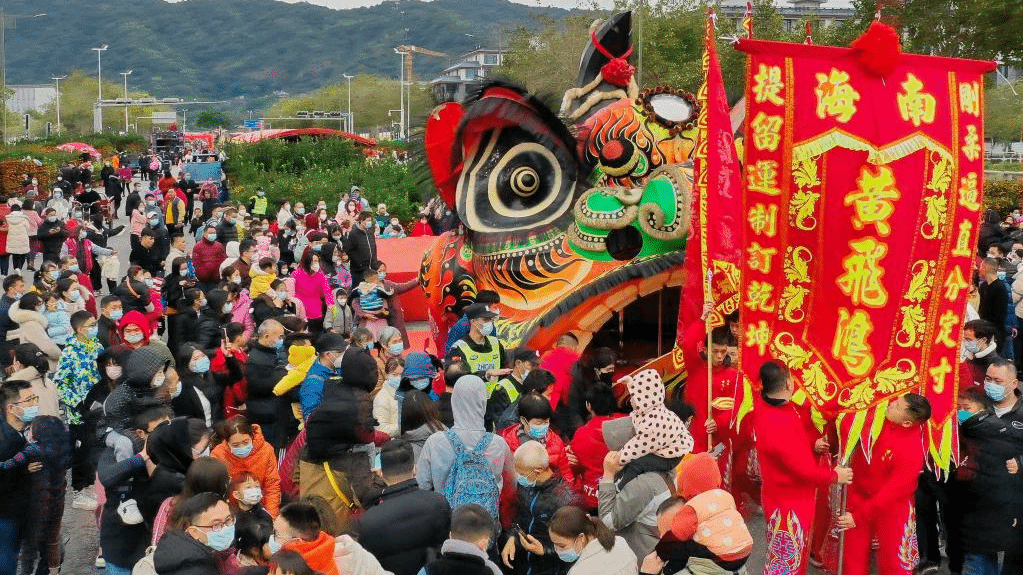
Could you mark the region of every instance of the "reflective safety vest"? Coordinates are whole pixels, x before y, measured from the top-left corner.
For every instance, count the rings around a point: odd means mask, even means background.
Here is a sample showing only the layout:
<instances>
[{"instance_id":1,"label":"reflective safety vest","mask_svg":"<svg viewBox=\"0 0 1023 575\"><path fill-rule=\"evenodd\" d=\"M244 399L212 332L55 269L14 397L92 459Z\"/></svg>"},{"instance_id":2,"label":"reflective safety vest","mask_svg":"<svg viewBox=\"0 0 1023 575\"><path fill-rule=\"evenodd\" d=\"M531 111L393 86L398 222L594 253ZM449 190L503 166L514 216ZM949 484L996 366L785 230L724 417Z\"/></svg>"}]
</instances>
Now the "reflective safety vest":
<instances>
[{"instance_id":1,"label":"reflective safety vest","mask_svg":"<svg viewBox=\"0 0 1023 575\"><path fill-rule=\"evenodd\" d=\"M453 345L459 349L464 360L469 366L472 373L484 372L488 370L501 368L500 346L498 339L492 336L487 336L486 339L489 343L490 347L490 351L486 352L477 352L470 347L468 342L464 339L459 340ZM487 389L488 397L492 392L496 383L496 378L491 378L487 383Z\"/></svg>"},{"instance_id":2,"label":"reflective safety vest","mask_svg":"<svg viewBox=\"0 0 1023 575\"><path fill-rule=\"evenodd\" d=\"M501 389L505 391L511 403L515 403L521 394L513 381L510 376L502 379L491 387L488 382L488 401L496 390Z\"/></svg>"},{"instance_id":3,"label":"reflective safety vest","mask_svg":"<svg viewBox=\"0 0 1023 575\"><path fill-rule=\"evenodd\" d=\"M268 203L268 199L264 196L261 197L257 196L254 201L253 213L257 215L266 215L267 211Z\"/></svg>"}]
</instances>

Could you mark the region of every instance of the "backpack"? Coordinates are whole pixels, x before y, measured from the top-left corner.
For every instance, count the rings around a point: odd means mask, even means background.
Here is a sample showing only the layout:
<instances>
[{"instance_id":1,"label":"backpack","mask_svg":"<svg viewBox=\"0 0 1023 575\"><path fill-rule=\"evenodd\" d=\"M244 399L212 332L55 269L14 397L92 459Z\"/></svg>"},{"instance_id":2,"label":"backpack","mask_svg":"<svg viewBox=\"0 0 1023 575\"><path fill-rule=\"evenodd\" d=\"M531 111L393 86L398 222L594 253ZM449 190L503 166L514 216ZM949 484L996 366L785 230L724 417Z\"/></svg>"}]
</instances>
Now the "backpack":
<instances>
[{"instance_id":1,"label":"backpack","mask_svg":"<svg viewBox=\"0 0 1023 575\"><path fill-rule=\"evenodd\" d=\"M133 566L131 572L132 575L157 575L154 560L155 545L147 548L145 555Z\"/></svg>"},{"instance_id":2,"label":"backpack","mask_svg":"<svg viewBox=\"0 0 1023 575\"><path fill-rule=\"evenodd\" d=\"M467 451L460 439L454 431L449 429L444 433L455 450L455 458L445 483L443 493L452 510L466 503L475 503L485 508L495 521L499 518L498 503L500 494L495 477L485 456L485 451L495 436L491 433L486 433L471 451Z\"/></svg>"}]
</instances>

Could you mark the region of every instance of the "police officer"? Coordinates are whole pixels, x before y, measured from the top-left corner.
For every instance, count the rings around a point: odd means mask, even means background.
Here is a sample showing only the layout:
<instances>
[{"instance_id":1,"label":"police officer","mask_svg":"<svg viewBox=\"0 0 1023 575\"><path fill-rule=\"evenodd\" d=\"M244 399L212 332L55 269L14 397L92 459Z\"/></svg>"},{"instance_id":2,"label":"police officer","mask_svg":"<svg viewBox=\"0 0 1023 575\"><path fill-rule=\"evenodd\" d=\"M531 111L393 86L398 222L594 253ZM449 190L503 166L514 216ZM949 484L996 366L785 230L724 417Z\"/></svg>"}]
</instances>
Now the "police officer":
<instances>
[{"instance_id":1,"label":"police officer","mask_svg":"<svg viewBox=\"0 0 1023 575\"><path fill-rule=\"evenodd\" d=\"M488 390L492 390L499 378L509 374L513 370L502 368L504 349L494 332L494 319L499 315L489 310L485 304L476 303L467 307L465 311L470 327L469 334L451 346L445 362L464 361L469 365L472 372L487 381Z\"/></svg>"},{"instance_id":2,"label":"police officer","mask_svg":"<svg viewBox=\"0 0 1023 575\"><path fill-rule=\"evenodd\" d=\"M264 187L257 188L256 196L250 199L248 207L248 213L252 215L264 218L267 216L268 206L268 200L266 197Z\"/></svg>"},{"instance_id":3,"label":"police officer","mask_svg":"<svg viewBox=\"0 0 1023 575\"><path fill-rule=\"evenodd\" d=\"M519 347L512 352L513 366L510 373L496 382L492 388L488 381L488 399L485 419L489 429L499 420L504 412L513 404L517 402L523 391L523 384L526 377L529 373L538 364L538 355L536 351L523 347Z\"/></svg>"}]
</instances>

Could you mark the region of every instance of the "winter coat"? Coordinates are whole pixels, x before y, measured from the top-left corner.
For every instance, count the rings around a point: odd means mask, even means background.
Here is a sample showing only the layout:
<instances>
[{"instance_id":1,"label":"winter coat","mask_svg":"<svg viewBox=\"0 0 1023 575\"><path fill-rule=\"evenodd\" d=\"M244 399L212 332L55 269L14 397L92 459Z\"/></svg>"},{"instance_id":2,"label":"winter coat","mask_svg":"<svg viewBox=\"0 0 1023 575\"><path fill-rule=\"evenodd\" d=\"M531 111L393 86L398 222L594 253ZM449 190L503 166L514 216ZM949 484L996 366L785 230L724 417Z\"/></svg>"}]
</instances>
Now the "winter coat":
<instances>
[{"instance_id":1,"label":"winter coat","mask_svg":"<svg viewBox=\"0 0 1023 575\"><path fill-rule=\"evenodd\" d=\"M101 513L99 541L105 558L109 563L120 566L132 566L143 556L150 539L150 531L145 522L133 525L124 524L117 512L117 507L124 501L134 499L138 501L142 487L148 479L145 463L140 453L121 461L116 461L113 449L103 449L100 455L98 465L98 478L104 489L106 500Z\"/></svg>"},{"instance_id":2,"label":"winter coat","mask_svg":"<svg viewBox=\"0 0 1023 575\"><path fill-rule=\"evenodd\" d=\"M597 490L599 482L603 475L603 462L609 450L604 441L602 430L603 423L617 417L605 416L596 416L576 431L571 442L571 447L579 463L574 470L576 479L575 488L584 498L587 509L597 509Z\"/></svg>"},{"instance_id":3,"label":"winter coat","mask_svg":"<svg viewBox=\"0 0 1023 575\"><path fill-rule=\"evenodd\" d=\"M191 307L180 309L178 313L168 316L168 335L167 344L170 349L175 350L179 349L182 344L192 340L196 335L196 329L198 321L198 313Z\"/></svg>"},{"instance_id":4,"label":"winter coat","mask_svg":"<svg viewBox=\"0 0 1023 575\"><path fill-rule=\"evenodd\" d=\"M400 438L411 445L413 449L415 462L418 462L424 445L429 436L438 431L442 431L446 429L442 424L440 430L436 430L430 427L429 424L424 424L412 430L405 431L401 434Z\"/></svg>"},{"instance_id":5,"label":"winter coat","mask_svg":"<svg viewBox=\"0 0 1023 575\"><path fill-rule=\"evenodd\" d=\"M568 571L568 575L638 575L638 562L636 556L622 537L615 537L614 545L610 551L606 550L597 539L591 540L583 549L578 559Z\"/></svg>"},{"instance_id":6,"label":"winter coat","mask_svg":"<svg viewBox=\"0 0 1023 575\"><path fill-rule=\"evenodd\" d=\"M400 419L400 408L397 397L397 389L385 384L383 388L373 397L373 415L377 422L376 429L392 437L396 437L399 433Z\"/></svg>"},{"instance_id":7,"label":"winter coat","mask_svg":"<svg viewBox=\"0 0 1023 575\"><path fill-rule=\"evenodd\" d=\"M39 397L38 405L39 409L38 415L43 416L50 416L61 417L58 394L57 389L53 382L46 377L46 374L40 374L35 367L27 367L11 374L8 380L22 380L27 381L31 384L33 393Z\"/></svg>"},{"instance_id":8,"label":"winter coat","mask_svg":"<svg viewBox=\"0 0 1023 575\"><path fill-rule=\"evenodd\" d=\"M30 250L31 225L28 219L20 210L15 210L6 216L6 221L8 225L8 229L6 243L6 251L11 254L27 254Z\"/></svg>"},{"instance_id":9,"label":"winter coat","mask_svg":"<svg viewBox=\"0 0 1023 575\"><path fill-rule=\"evenodd\" d=\"M158 575L219 575L220 571L212 549L188 535L180 531L168 531L160 540L155 550L153 557L154 564Z\"/></svg>"},{"instance_id":10,"label":"winter coat","mask_svg":"<svg viewBox=\"0 0 1023 575\"><path fill-rule=\"evenodd\" d=\"M156 293L151 291L146 284L126 277L125 280L114 290L114 294L121 298L122 303L125 313L132 311L136 311L142 314L148 313L146 308L151 304L151 293Z\"/></svg>"},{"instance_id":11,"label":"winter coat","mask_svg":"<svg viewBox=\"0 0 1023 575\"><path fill-rule=\"evenodd\" d=\"M47 337L51 338L53 344L60 345L65 345L73 335L70 322L70 316L63 301L59 301L57 310L51 311L45 309L41 314L48 323L46 330Z\"/></svg>"},{"instance_id":12,"label":"winter coat","mask_svg":"<svg viewBox=\"0 0 1023 575\"><path fill-rule=\"evenodd\" d=\"M257 341L252 344L245 366L246 378L248 382L247 413L249 421L257 423L272 423L276 420L277 400L273 392L273 388L287 372L283 363L280 359L275 348L261 345Z\"/></svg>"},{"instance_id":13,"label":"winter coat","mask_svg":"<svg viewBox=\"0 0 1023 575\"><path fill-rule=\"evenodd\" d=\"M375 389L379 380L379 369L377 361L367 350L355 348L351 345L345 352L342 360L341 371L344 375L346 383L370 392Z\"/></svg>"},{"instance_id":14,"label":"winter coat","mask_svg":"<svg viewBox=\"0 0 1023 575\"><path fill-rule=\"evenodd\" d=\"M360 227L355 227L348 235L343 243L343 249L349 256L351 264L350 270L355 282L361 282L363 275L378 259L378 254L374 234L366 231Z\"/></svg>"},{"instance_id":15,"label":"winter coat","mask_svg":"<svg viewBox=\"0 0 1023 575\"><path fill-rule=\"evenodd\" d=\"M561 439L553 430L549 430L546 436L541 442L546 448L549 458L549 463L552 471L561 476L570 484L574 484L574 477L565 452L565 445ZM509 449L513 454L524 442L534 439L526 435L520 424L515 424L500 431L500 435L508 445Z\"/></svg>"},{"instance_id":16,"label":"winter coat","mask_svg":"<svg viewBox=\"0 0 1023 575\"><path fill-rule=\"evenodd\" d=\"M192 252L192 262L195 269L196 277L200 282L209 283L218 283L220 280L220 264L228 258L223 244L217 241L210 242L204 238L196 242Z\"/></svg>"},{"instance_id":17,"label":"winter coat","mask_svg":"<svg viewBox=\"0 0 1023 575\"><path fill-rule=\"evenodd\" d=\"M531 535L541 542L545 550L545 554L537 555L525 550L516 542L517 551L514 559L515 573L543 574L563 574L567 572L569 565L559 559L555 552L548 530L549 523L556 511L562 507L580 503L579 498L572 489L571 484L556 475L550 479L534 486L523 486L516 483L514 511L509 511L503 522L507 525L507 519L521 528L523 533Z\"/></svg>"},{"instance_id":18,"label":"winter coat","mask_svg":"<svg viewBox=\"0 0 1023 575\"><path fill-rule=\"evenodd\" d=\"M247 290L242 289L237 300L235 300L230 314L232 322L236 322L243 325L245 335L250 338L254 336L256 328L253 319L251 311L252 301Z\"/></svg>"},{"instance_id":19,"label":"winter coat","mask_svg":"<svg viewBox=\"0 0 1023 575\"><path fill-rule=\"evenodd\" d=\"M379 497L379 502L361 516L356 526L360 544L368 551L380 559L383 568L397 575L415 575L426 564L430 549L438 551L449 533L451 512L447 500L439 493L421 490L414 478L386 488ZM399 532L402 537L394 537Z\"/></svg>"},{"instance_id":20,"label":"winter coat","mask_svg":"<svg viewBox=\"0 0 1023 575\"><path fill-rule=\"evenodd\" d=\"M9 310L9 316L12 322L17 323L17 328L9 331L7 337L9 341L18 340L22 343L31 343L36 345L48 358L51 370L55 369L61 354L61 350L47 332L50 323L41 313L34 310L24 310L20 308L20 303L14 303Z\"/></svg>"},{"instance_id":21,"label":"winter coat","mask_svg":"<svg viewBox=\"0 0 1023 575\"><path fill-rule=\"evenodd\" d=\"M303 303L307 316L311 320L323 318L323 309L334 304L334 297L327 281L325 273L321 270L311 275L302 268L298 268L292 275L295 285L295 297Z\"/></svg>"},{"instance_id":22,"label":"winter coat","mask_svg":"<svg viewBox=\"0 0 1023 575\"><path fill-rule=\"evenodd\" d=\"M627 442L620 452L621 462L625 464L649 453L664 458L681 457L693 450L693 440L680 418L666 407L664 403L665 390L660 375L654 370L644 370L634 375L623 378L620 382L625 383L630 393L633 409L632 414L633 426L637 434Z\"/></svg>"},{"instance_id":23,"label":"winter coat","mask_svg":"<svg viewBox=\"0 0 1023 575\"><path fill-rule=\"evenodd\" d=\"M206 308L198 315L195 326L195 330L191 339L185 341L194 341L203 352L212 357L220 346L223 338L223 333L220 327L225 323L225 315L218 310Z\"/></svg>"},{"instance_id":24,"label":"winter coat","mask_svg":"<svg viewBox=\"0 0 1023 575\"><path fill-rule=\"evenodd\" d=\"M70 426L83 423L79 407L91 389L99 380L99 374L96 359L103 348L97 339L89 338L85 342L75 337L63 350L58 363L54 379L58 389L60 401L71 408L67 413L67 422Z\"/></svg>"},{"instance_id":25,"label":"winter coat","mask_svg":"<svg viewBox=\"0 0 1023 575\"><path fill-rule=\"evenodd\" d=\"M227 443L223 442L217 445L211 452L212 456L223 461L227 465L230 477L236 477L244 472L249 472L256 476L260 483L263 495L262 503L265 508L273 517L279 513L281 492L280 485L280 477L273 447L265 440L259 425L253 425L252 446L252 451L246 458L241 458L234 455Z\"/></svg>"},{"instance_id":26,"label":"winter coat","mask_svg":"<svg viewBox=\"0 0 1023 575\"><path fill-rule=\"evenodd\" d=\"M1012 300L1015 304L1015 315L1018 317L1023 318L1023 274L1017 272L1011 287L1011 294Z\"/></svg>"},{"instance_id":27,"label":"winter coat","mask_svg":"<svg viewBox=\"0 0 1023 575\"><path fill-rule=\"evenodd\" d=\"M30 497L30 488L29 473L26 465L19 465L11 469L0 469L0 518L23 517L25 503ZM7 461L24 450L27 444L23 435L9 425L5 419L0 421L0 461Z\"/></svg>"}]
</instances>

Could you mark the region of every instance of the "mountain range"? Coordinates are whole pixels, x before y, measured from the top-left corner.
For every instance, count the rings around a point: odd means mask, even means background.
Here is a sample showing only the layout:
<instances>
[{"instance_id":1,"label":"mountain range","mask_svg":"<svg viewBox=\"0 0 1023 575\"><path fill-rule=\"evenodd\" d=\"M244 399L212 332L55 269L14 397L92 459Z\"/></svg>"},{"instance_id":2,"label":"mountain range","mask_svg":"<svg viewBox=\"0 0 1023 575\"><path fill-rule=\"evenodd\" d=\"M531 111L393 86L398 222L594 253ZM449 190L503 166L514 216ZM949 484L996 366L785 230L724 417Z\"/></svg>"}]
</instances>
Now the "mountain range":
<instances>
[{"instance_id":1,"label":"mountain range","mask_svg":"<svg viewBox=\"0 0 1023 575\"><path fill-rule=\"evenodd\" d=\"M406 43L449 54L444 58L415 55L414 64L415 79L431 79L474 47L500 48L515 28L536 26L539 18L561 19L570 13L565 9L532 7L503 0L390 0L373 7L338 10L303 3L291 4L270 0L187 0L170 4L161 0L0 0L0 9L9 16L6 34L7 80L8 84L44 84L77 68L94 75L97 68L97 53L89 49L106 43L110 47L102 53L102 71L105 79L120 80L118 73L133 69L128 79L130 89L141 89L160 97L258 101L278 91L301 93L343 80L343 74L370 74L398 78L401 60L393 48ZM44 12L44 17L15 19L9 15L31 15Z\"/></svg>"}]
</instances>

